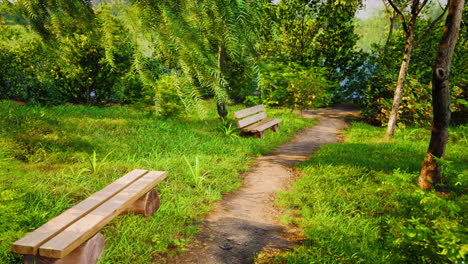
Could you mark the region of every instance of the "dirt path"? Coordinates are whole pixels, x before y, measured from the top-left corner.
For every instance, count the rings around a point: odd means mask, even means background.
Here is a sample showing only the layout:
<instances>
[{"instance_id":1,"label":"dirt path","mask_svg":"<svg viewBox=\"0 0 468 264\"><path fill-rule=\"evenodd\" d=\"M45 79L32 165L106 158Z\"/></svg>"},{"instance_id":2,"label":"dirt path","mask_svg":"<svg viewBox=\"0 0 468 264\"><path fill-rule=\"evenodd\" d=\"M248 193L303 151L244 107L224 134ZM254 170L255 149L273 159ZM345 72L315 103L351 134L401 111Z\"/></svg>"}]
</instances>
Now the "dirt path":
<instances>
[{"instance_id":1,"label":"dirt path","mask_svg":"<svg viewBox=\"0 0 468 264\"><path fill-rule=\"evenodd\" d=\"M355 114L353 110L344 106L339 106L332 109L324 109L312 111L306 111L304 116L311 118L319 117L319 123L315 126L304 131L293 140L281 146L271 154L258 158L253 168L244 175L243 186L234 192L227 195L223 199L207 217L202 225L200 233L188 247L184 253L166 261L166 263L187 264L193 263L202 264L216 264L225 263L234 264L253 263L255 255L261 252L275 251L290 248L300 241L297 230L279 224L277 218L279 213L277 208L274 208L273 203L277 191L287 189L294 178L292 167L295 163L303 161L321 145L338 141L339 130L343 129L346 125L343 118Z\"/></svg>"}]
</instances>

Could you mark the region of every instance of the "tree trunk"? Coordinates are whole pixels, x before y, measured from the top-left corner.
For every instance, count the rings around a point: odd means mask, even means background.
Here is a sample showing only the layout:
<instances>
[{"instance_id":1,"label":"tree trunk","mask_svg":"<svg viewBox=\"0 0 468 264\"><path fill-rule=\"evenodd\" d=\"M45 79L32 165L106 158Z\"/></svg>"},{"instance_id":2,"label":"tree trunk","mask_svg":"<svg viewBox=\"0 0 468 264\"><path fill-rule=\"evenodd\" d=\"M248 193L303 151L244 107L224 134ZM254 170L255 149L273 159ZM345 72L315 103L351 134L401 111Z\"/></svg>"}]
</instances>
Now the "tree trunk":
<instances>
[{"instance_id":1,"label":"tree trunk","mask_svg":"<svg viewBox=\"0 0 468 264\"><path fill-rule=\"evenodd\" d=\"M402 12L395 4L393 0L387 0L392 7L395 13L401 18L402 26L406 36L405 52L404 57L402 62L396 87L390 116L385 137L386 140L393 136L398 116L398 112L400 105L407 72L409 67L410 60L412 52L415 46L414 33L417 19L425 5L427 4L428 0L424 0L421 4L419 0L412 0L411 3L410 14L408 24L407 20Z\"/></svg>"},{"instance_id":2,"label":"tree trunk","mask_svg":"<svg viewBox=\"0 0 468 264\"><path fill-rule=\"evenodd\" d=\"M433 71L432 87L433 121L430 143L425 157L423 161L422 168L419 177L419 185L423 190L428 190L433 186L441 182L441 167L437 162L436 158L441 158L444 154L448 137L448 128L450 121L451 114L450 109L450 94L448 82L451 62L460 29L460 25L464 4L464 0L450 0L449 3L448 15L446 20L444 32L441 40Z\"/></svg>"},{"instance_id":3,"label":"tree trunk","mask_svg":"<svg viewBox=\"0 0 468 264\"><path fill-rule=\"evenodd\" d=\"M385 137L388 141L388 139L393 136L398 116L398 112L400 105L402 97L403 90L408 69L412 53L414 47L413 40L413 27L408 34L405 47L405 51L398 78L396 89L395 89L393 102L391 112L389 119L386 133Z\"/></svg>"},{"instance_id":4,"label":"tree trunk","mask_svg":"<svg viewBox=\"0 0 468 264\"><path fill-rule=\"evenodd\" d=\"M387 56L388 52L388 48L393 35L393 30L395 18L394 14L391 14L389 18L390 22L389 29L386 41L384 47L383 54L383 58L385 58Z\"/></svg>"},{"instance_id":5,"label":"tree trunk","mask_svg":"<svg viewBox=\"0 0 468 264\"><path fill-rule=\"evenodd\" d=\"M218 114L221 119L226 119L228 112L225 100L222 98L218 98L217 101L217 110ZM221 43L218 47L218 67L221 75L222 75L223 59L223 51Z\"/></svg>"}]
</instances>

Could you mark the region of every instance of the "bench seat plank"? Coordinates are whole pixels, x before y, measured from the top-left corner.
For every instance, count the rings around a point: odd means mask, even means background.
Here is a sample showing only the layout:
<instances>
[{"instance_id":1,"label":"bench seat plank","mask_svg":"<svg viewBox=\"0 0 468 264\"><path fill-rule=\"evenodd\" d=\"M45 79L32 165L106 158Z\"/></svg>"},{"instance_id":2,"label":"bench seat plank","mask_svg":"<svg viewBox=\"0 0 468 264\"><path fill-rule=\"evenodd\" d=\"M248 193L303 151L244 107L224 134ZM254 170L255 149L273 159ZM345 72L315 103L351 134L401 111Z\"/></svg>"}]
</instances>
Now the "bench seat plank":
<instances>
[{"instance_id":1,"label":"bench seat plank","mask_svg":"<svg viewBox=\"0 0 468 264\"><path fill-rule=\"evenodd\" d=\"M59 215L24 237L15 242L12 246L13 252L26 255L36 255L39 247L57 234L71 225L79 219L105 202L110 199L119 192L149 172L145 170L135 169L86 199Z\"/></svg>"},{"instance_id":2,"label":"bench seat plank","mask_svg":"<svg viewBox=\"0 0 468 264\"><path fill-rule=\"evenodd\" d=\"M242 129L242 131L246 132L250 132L255 133L263 131L281 122L283 120L279 119L272 119L268 118L256 123Z\"/></svg>"},{"instance_id":3,"label":"bench seat plank","mask_svg":"<svg viewBox=\"0 0 468 264\"><path fill-rule=\"evenodd\" d=\"M237 123L239 128L242 128L258 121L266 118L267 116L265 112L261 112L261 113L251 116L248 117L238 121Z\"/></svg>"},{"instance_id":4,"label":"bench seat plank","mask_svg":"<svg viewBox=\"0 0 468 264\"><path fill-rule=\"evenodd\" d=\"M44 244L39 247L39 255L51 258L62 258L79 246L96 233L104 226L150 190L159 182L163 180L166 176L166 172L156 171L151 171L118 193L110 199L68 227Z\"/></svg>"},{"instance_id":5,"label":"bench seat plank","mask_svg":"<svg viewBox=\"0 0 468 264\"><path fill-rule=\"evenodd\" d=\"M263 104L259 105L241 110L236 112L234 112L234 117L238 119L251 115L258 112L264 111L265 109Z\"/></svg>"}]
</instances>

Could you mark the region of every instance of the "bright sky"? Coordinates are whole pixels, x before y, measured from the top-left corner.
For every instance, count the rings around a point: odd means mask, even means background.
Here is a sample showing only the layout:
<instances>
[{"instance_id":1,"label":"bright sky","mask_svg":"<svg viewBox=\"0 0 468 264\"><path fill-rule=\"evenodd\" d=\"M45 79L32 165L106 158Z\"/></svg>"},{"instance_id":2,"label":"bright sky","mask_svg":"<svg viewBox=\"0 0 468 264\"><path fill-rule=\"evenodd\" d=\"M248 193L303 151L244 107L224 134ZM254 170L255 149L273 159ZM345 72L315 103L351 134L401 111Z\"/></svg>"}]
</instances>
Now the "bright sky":
<instances>
[{"instance_id":1,"label":"bright sky","mask_svg":"<svg viewBox=\"0 0 468 264\"><path fill-rule=\"evenodd\" d=\"M373 15L376 11L381 10L385 7L384 6L382 2L382 0L363 0L365 7L363 10L359 10L356 15L357 17L362 18L367 18ZM447 2L447 0L431 0L433 1L437 1L444 6Z\"/></svg>"},{"instance_id":2,"label":"bright sky","mask_svg":"<svg viewBox=\"0 0 468 264\"><path fill-rule=\"evenodd\" d=\"M362 18L367 18L371 16L375 11L380 10L384 8L382 1L383 0L365 0L363 1L365 5L365 6L363 10L359 10L356 14L357 17Z\"/></svg>"}]
</instances>

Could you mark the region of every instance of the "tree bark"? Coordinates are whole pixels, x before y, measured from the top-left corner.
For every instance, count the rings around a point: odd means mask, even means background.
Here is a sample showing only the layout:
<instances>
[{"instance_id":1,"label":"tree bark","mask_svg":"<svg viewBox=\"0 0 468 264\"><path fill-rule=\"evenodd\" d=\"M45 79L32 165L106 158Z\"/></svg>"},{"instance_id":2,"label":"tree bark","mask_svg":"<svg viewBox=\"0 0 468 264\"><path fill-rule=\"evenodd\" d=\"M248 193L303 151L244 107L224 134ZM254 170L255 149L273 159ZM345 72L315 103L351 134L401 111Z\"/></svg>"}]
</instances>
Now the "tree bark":
<instances>
[{"instance_id":1,"label":"tree bark","mask_svg":"<svg viewBox=\"0 0 468 264\"><path fill-rule=\"evenodd\" d=\"M401 65L397 83L396 89L395 89L391 112L388 123L385 138L388 139L393 136L397 121L398 115L398 110L400 106L402 97L403 90L410 61L412 53L414 47L413 40L413 27L411 27L406 41L404 57Z\"/></svg>"},{"instance_id":2,"label":"tree bark","mask_svg":"<svg viewBox=\"0 0 468 264\"><path fill-rule=\"evenodd\" d=\"M226 119L228 112L225 100L222 98L218 98L217 101L217 110L218 114L221 119ZM223 51L221 43L218 47L218 67L221 75L222 77L223 61Z\"/></svg>"},{"instance_id":3,"label":"tree bark","mask_svg":"<svg viewBox=\"0 0 468 264\"><path fill-rule=\"evenodd\" d=\"M399 16L402 23L402 26L406 36L405 53L400 69L399 75L392 105L391 113L389 117L389 121L387 126L387 130L385 136L386 141L393 136L397 121L398 117L398 112L400 105L402 97L403 90L411 56L413 50L415 46L414 34L416 22L418 17L425 6L429 0L423 0L422 4L419 0L413 0L411 4L410 12L409 21L406 20L405 16L399 8L395 4L393 0L387 0L392 7L396 14Z\"/></svg>"},{"instance_id":4,"label":"tree bark","mask_svg":"<svg viewBox=\"0 0 468 264\"><path fill-rule=\"evenodd\" d=\"M440 43L438 52L433 70L432 89L433 120L432 127L431 137L428 149L424 159L419 177L419 186L425 190L429 190L432 186L436 186L441 180L441 167L435 158L441 158L444 154L448 137L448 128L451 116L450 107L450 94L448 82L451 62L455 47L458 37L464 4L464 0L449 0L448 15L446 21L443 35Z\"/></svg>"}]
</instances>

